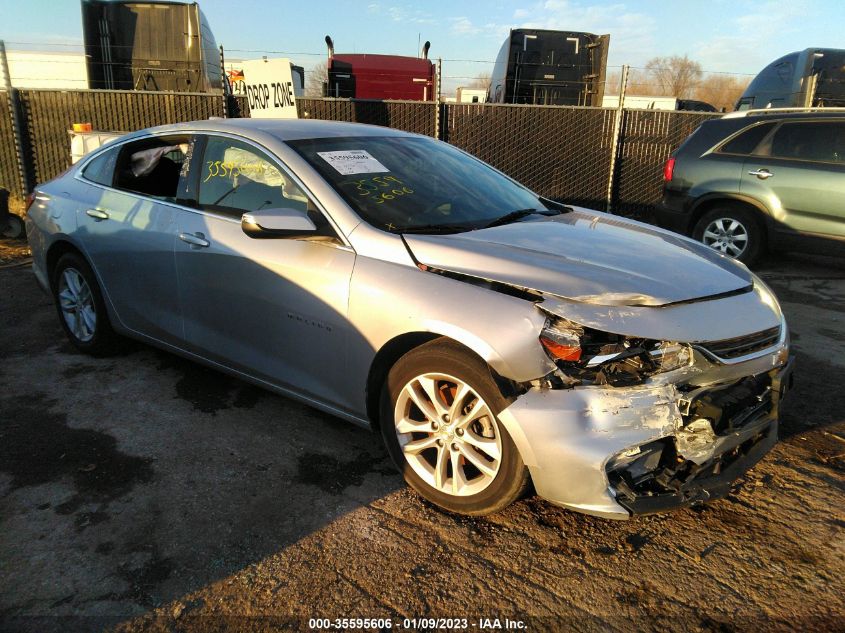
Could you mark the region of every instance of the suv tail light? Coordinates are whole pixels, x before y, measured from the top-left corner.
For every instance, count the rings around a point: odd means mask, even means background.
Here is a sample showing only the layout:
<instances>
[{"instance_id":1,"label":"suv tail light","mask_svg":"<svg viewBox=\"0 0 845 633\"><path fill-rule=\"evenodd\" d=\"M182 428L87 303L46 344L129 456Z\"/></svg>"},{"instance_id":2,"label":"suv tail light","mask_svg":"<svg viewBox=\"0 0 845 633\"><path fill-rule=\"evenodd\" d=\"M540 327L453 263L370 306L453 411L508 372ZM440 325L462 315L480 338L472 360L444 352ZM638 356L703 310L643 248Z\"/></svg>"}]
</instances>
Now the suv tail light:
<instances>
[{"instance_id":1,"label":"suv tail light","mask_svg":"<svg viewBox=\"0 0 845 633\"><path fill-rule=\"evenodd\" d=\"M663 178L664 182L671 182L673 178L673 174L676 160L675 157L670 157L666 162L663 169Z\"/></svg>"},{"instance_id":2,"label":"suv tail light","mask_svg":"<svg viewBox=\"0 0 845 633\"><path fill-rule=\"evenodd\" d=\"M27 195L25 201L25 212L27 214L35 199L36 194L34 190Z\"/></svg>"}]
</instances>

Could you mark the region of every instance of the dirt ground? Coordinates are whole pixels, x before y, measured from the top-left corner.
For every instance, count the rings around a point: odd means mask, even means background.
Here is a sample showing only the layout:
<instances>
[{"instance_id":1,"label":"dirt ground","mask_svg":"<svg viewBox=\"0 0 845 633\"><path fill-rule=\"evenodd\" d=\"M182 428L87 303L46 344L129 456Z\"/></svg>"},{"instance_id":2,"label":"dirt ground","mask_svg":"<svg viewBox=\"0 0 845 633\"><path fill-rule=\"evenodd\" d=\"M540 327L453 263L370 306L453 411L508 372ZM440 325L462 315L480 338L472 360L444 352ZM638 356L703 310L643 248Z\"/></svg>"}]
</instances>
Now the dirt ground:
<instances>
[{"instance_id":1,"label":"dirt ground","mask_svg":"<svg viewBox=\"0 0 845 633\"><path fill-rule=\"evenodd\" d=\"M401 629L405 617L467 618L467 630L494 630L496 618L520 621L528 630L692 631L845 630L845 418L841 385L845 362L845 263L793 256L765 263L760 270L778 294L789 317L797 360L795 388L785 406L780 444L722 500L691 510L618 522L582 516L531 497L488 519L471 519L442 514L405 489L375 435L314 410L140 344L116 358L95 359L79 355L63 338L51 300L40 292L27 265L0 268L0 630L221 630L309 630L309 618L392 618L392 629ZM417 630L436 628L429 623L407 623Z\"/></svg>"}]
</instances>

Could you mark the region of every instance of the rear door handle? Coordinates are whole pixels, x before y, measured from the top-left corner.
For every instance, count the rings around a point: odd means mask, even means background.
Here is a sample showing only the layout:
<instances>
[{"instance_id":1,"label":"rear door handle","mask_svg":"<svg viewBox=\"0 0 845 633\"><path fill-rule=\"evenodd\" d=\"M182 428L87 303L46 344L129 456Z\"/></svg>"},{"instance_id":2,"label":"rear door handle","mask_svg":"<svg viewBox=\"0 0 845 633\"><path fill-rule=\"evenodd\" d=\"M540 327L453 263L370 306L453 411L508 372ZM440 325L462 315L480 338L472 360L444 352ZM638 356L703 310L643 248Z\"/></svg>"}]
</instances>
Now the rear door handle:
<instances>
[{"instance_id":1,"label":"rear door handle","mask_svg":"<svg viewBox=\"0 0 845 633\"><path fill-rule=\"evenodd\" d=\"M759 169L757 170L753 170L748 172L749 175L757 176L760 179L764 180L769 178L775 175L767 169Z\"/></svg>"},{"instance_id":2,"label":"rear door handle","mask_svg":"<svg viewBox=\"0 0 845 633\"><path fill-rule=\"evenodd\" d=\"M86 212L87 215L95 219L95 221L100 221L104 220L109 219L109 214L103 210L97 209L88 209Z\"/></svg>"},{"instance_id":3,"label":"rear door handle","mask_svg":"<svg viewBox=\"0 0 845 633\"><path fill-rule=\"evenodd\" d=\"M200 233L193 234L189 233L179 233L179 239L193 246L202 247L208 247L210 244L210 242L206 240L204 234Z\"/></svg>"}]
</instances>

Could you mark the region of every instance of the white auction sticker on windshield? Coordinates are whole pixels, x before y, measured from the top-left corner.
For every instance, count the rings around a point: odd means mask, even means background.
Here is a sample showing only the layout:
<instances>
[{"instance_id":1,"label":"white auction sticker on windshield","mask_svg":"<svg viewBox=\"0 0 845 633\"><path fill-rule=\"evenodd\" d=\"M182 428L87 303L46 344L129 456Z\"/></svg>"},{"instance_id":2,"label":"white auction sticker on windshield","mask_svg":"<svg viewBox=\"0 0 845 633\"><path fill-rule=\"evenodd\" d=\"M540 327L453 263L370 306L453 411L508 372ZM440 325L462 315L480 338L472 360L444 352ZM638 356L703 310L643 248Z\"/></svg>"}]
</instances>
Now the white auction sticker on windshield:
<instances>
[{"instance_id":1,"label":"white auction sticker on windshield","mask_svg":"<svg viewBox=\"0 0 845 633\"><path fill-rule=\"evenodd\" d=\"M388 169L366 151L362 150L343 151L317 152L317 154L327 162L337 171L343 175L349 175L385 172L389 173Z\"/></svg>"}]
</instances>

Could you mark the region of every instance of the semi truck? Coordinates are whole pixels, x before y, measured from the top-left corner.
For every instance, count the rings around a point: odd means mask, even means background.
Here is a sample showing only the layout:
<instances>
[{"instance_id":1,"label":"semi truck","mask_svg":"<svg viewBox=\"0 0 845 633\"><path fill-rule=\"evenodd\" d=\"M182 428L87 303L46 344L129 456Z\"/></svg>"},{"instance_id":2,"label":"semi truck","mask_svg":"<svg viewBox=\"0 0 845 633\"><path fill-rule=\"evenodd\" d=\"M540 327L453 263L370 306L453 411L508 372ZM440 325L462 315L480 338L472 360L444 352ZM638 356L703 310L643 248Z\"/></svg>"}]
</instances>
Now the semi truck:
<instances>
[{"instance_id":1,"label":"semi truck","mask_svg":"<svg viewBox=\"0 0 845 633\"><path fill-rule=\"evenodd\" d=\"M436 67L428 58L430 42L426 41L419 57L373 54L335 54L333 40L328 34L325 38L328 49L327 81L324 85L323 96L341 98L432 101L436 99Z\"/></svg>"},{"instance_id":2,"label":"semi truck","mask_svg":"<svg viewBox=\"0 0 845 633\"><path fill-rule=\"evenodd\" d=\"M501 48L492 73L488 101L496 103L547 105L560 105L601 106L604 88L609 35L596 35L589 33L532 29L512 29Z\"/></svg>"},{"instance_id":3,"label":"semi truck","mask_svg":"<svg viewBox=\"0 0 845 633\"><path fill-rule=\"evenodd\" d=\"M207 20L197 3L185 3L157 0L138 2L116 2L100 0L82 0L82 20L89 88L96 89L145 90L191 92L208 92L222 89L222 75L219 50Z\"/></svg>"},{"instance_id":4,"label":"semi truck","mask_svg":"<svg viewBox=\"0 0 845 633\"><path fill-rule=\"evenodd\" d=\"M736 110L767 108L845 107L845 49L815 48L809 48L782 56L767 65L751 82L737 103Z\"/></svg>"}]
</instances>

